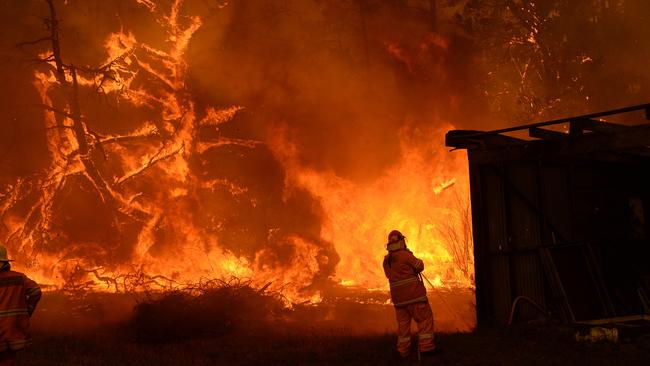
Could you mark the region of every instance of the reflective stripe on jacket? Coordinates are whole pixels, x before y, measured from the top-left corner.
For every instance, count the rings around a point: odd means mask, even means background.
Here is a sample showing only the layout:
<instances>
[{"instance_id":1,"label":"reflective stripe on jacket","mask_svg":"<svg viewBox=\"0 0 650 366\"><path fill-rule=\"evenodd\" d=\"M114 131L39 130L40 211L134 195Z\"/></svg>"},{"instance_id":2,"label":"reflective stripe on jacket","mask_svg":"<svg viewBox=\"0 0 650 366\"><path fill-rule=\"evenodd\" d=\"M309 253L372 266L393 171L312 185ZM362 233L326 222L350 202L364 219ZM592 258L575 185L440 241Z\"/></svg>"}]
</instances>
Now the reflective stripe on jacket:
<instances>
[{"instance_id":1,"label":"reflective stripe on jacket","mask_svg":"<svg viewBox=\"0 0 650 366\"><path fill-rule=\"evenodd\" d=\"M414 256L412 252L405 248L401 248L397 250L391 251L385 257L383 263L383 267L385 274L389 281L391 297L394 306L399 307L419 302L427 302L426 289L418 275L424 269L424 265L422 261Z\"/></svg>"},{"instance_id":2,"label":"reflective stripe on jacket","mask_svg":"<svg viewBox=\"0 0 650 366\"><path fill-rule=\"evenodd\" d=\"M31 338L29 334L29 319L41 297L41 291L38 285L33 281L21 273L9 270L0 272L0 351L22 349L31 343Z\"/></svg>"}]
</instances>

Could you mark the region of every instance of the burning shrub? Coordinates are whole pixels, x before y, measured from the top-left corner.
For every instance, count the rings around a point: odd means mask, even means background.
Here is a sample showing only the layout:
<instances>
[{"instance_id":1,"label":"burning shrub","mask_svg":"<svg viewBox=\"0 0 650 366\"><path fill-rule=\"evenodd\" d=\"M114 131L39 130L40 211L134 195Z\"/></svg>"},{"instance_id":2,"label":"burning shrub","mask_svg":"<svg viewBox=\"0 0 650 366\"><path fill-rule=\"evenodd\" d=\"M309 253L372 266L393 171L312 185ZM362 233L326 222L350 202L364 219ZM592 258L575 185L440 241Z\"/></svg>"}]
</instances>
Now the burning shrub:
<instances>
[{"instance_id":1,"label":"burning shrub","mask_svg":"<svg viewBox=\"0 0 650 366\"><path fill-rule=\"evenodd\" d=\"M130 324L138 340L148 342L160 342L209 336L221 336L244 328L250 329L277 319L285 309L280 294L266 292L268 285L258 289L252 287L250 282L235 280L230 282L216 281L194 287L168 292L139 304L134 309L134 313Z\"/></svg>"}]
</instances>

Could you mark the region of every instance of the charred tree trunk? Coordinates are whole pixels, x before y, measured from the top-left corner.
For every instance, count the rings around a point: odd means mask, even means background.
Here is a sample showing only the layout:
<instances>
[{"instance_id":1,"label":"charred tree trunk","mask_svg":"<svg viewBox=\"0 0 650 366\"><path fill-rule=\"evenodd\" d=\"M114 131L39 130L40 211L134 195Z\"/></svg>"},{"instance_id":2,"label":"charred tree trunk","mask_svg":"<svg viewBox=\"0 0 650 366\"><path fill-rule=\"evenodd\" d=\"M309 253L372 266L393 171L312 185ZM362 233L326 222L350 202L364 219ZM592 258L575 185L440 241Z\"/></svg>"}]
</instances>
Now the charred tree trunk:
<instances>
[{"instance_id":1,"label":"charred tree trunk","mask_svg":"<svg viewBox=\"0 0 650 366\"><path fill-rule=\"evenodd\" d=\"M119 207L110 190L106 182L101 175L93 161L90 155L89 146L87 139L86 130L82 120L80 104L79 103L79 95L77 73L75 66L71 64L70 69L72 80L72 84L69 103L71 108L74 134L79 147L79 157L90 179L93 183L104 202L108 204L113 208Z\"/></svg>"},{"instance_id":2,"label":"charred tree trunk","mask_svg":"<svg viewBox=\"0 0 650 366\"><path fill-rule=\"evenodd\" d=\"M46 0L50 10L50 18L48 23L50 27L50 38L52 49L52 58L56 66L56 76L64 92L65 103L70 107L70 113L56 113L60 116L62 115L72 120L72 127L74 139L78 146L77 154L84 168L85 175L96 189L102 201L114 212L116 211L140 221L145 220L148 215L144 212L129 207L118 200L91 157L92 149L88 139L89 135L82 116L79 100L78 68L73 65L67 65L63 62L59 37L59 25L53 0ZM70 73L71 83L66 76L66 71ZM94 71L90 71L99 74L101 70ZM52 106L52 110L59 111ZM76 155L72 155L67 158L72 158Z\"/></svg>"},{"instance_id":3,"label":"charred tree trunk","mask_svg":"<svg viewBox=\"0 0 650 366\"><path fill-rule=\"evenodd\" d=\"M64 66L62 59L60 50L59 33L59 26L55 7L52 0L46 0L48 4L50 12L50 17L48 25L50 29L50 36L52 47L53 56L55 61L57 78L61 84L65 84L66 82Z\"/></svg>"}]
</instances>

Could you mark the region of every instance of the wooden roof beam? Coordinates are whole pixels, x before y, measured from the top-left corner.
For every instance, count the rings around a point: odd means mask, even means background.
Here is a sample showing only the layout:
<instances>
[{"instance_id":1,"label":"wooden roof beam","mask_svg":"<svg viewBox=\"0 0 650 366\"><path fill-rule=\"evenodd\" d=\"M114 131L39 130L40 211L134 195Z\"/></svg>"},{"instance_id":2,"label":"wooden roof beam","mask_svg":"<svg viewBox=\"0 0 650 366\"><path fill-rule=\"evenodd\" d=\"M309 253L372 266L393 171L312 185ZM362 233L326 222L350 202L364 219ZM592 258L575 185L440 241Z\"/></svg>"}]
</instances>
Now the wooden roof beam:
<instances>
[{"instance_id":1,"label":"wooden roof beam","mask_svg":"<svg viewBox=\"0 0 650 366\"><path fill-rule=\"evenodd\" d=\"M481 131L463 130L451 130L453 131L448 131L445 138L446 146L458 149L469 149L495 147L504 147L516 145L519 145L527 141L500 134L494 134L480 135Z\"/></svg>"},{"instance_id":2,"label":"wooden roof beam","mask_svg":"<svg viewBox=\"0 0 650 366\"><path fill-rule=\"evenodd\" d=\"M615 133L624 131L630 127L628 126L609 122L590 119L578 119L580 120L571 121L571 126L577 129L589 131L599 133Z\"/></svg>"},{"instance_id":3,"label":"wooden roof beam","mask_svg":"<svg viewBox=\"0 0 650 366\"><path fill-rule=\"evenodd\" d=\"M564 139L570 135L557 131L550 130L537 127L531 127L529 130L529 136L534 138L538 138L544 140L559 140Z\"/></svg>"}]
</instances>

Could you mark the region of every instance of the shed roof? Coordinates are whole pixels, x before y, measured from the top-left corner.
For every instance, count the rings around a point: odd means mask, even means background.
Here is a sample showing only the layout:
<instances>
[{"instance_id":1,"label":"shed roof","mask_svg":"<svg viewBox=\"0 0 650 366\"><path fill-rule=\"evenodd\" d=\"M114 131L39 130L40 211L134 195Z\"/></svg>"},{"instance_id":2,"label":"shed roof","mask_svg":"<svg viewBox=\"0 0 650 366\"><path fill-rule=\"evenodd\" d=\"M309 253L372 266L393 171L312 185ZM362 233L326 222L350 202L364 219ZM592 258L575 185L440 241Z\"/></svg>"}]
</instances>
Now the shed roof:
<instances>
[{"instance_id":1,"label":"shed roof","mask_svg":"<svg viewBox=\"0 0 650 366\"><path fill-rule=\"evenodd\" d=\"M594 113L540 122L495 130L490 131L458 130L449 131L446 136L446 145L457 149L480 150L525 154L545 153L556 154L578 154L602 152L612 152L650 157L650 122L650 103ZM616 123L606 120L619 115L639 111L645 112L645 120L636 124L624 124Z\"/></svg>"}]
</instances>

